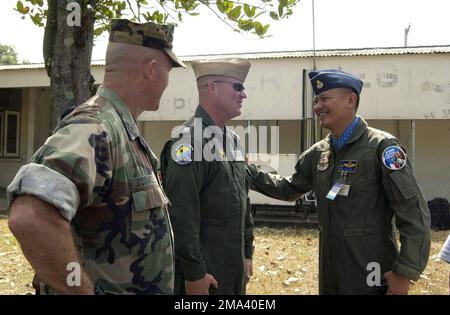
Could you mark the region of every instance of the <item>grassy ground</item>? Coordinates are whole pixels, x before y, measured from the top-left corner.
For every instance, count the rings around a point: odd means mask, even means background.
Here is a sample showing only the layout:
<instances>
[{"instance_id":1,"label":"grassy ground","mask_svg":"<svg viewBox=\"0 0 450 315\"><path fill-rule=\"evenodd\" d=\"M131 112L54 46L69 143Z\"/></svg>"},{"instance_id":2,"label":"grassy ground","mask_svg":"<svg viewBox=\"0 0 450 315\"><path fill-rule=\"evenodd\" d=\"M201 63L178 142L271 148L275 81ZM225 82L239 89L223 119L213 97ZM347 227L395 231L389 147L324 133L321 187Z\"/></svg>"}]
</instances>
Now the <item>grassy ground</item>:
<instances>
[{"instance_id":1,"label":"grassy ground","mask_svg":"<svg viewBox=\"0 0 450 315\"><path fill-rule=\"evenodd\" d=\"M31 283L33 276L33 270L24 257L16 240L7 227L7 216L0 214L0 294L30 294L35 291L31 288Z\"/></svg>"},{"instance_id":2,"label":"grassy ground","mask_svg":"<svg viewBox=\"0 0 450 315\"><path fill-rule=\"evenodd\" d=\"M318 231L314 229L292 228L278 228L258 227L256 231L256 244L254 262L254 276L247 289L249 294L318 294ZM448 282L449 266L436 258L450 231L442 231L440 232L432 232L432 242L429 262L419 281L411 286L410 294L423 295L437 295L448 294Z\"/></svg>"},{"instance_id":3,"label":"grassy ground","mask_svg":"<svg viewBox=\"0 0 450 315\"><path fill-rule=\"evenodd\" d=\"M247 288L247 294L318 294L318 288L318 231L313 229L294 227L257 227L255 231L256 245L254 260L254 275ZM33 291L30 285L33 275L33 271L21 253L20 248L7 226L7 219L6 215L0 215L0 294L29 294ZM431 256L427 267L419 281L412 285L411 294L448 294L448 266L444 263L435 259L447 236L449 231L432 232L432 241Z\"/></svg>"}]
</instances>

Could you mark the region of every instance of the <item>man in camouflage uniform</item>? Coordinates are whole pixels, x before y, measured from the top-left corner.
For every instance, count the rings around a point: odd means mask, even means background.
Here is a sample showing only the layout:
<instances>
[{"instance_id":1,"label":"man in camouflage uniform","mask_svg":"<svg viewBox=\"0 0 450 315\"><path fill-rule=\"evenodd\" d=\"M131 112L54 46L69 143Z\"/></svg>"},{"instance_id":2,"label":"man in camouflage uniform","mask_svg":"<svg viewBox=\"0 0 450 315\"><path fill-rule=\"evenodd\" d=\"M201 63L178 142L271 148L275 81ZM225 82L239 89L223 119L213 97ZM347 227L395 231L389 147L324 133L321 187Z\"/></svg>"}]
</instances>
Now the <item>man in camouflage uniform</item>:
<instances>
[{"instance_id":1,"label":"man in camouflage uniform","mask_svg":"<svg viewBox=\"0 0 450 315\"><path fill-rule=\"evenodd\" d=\"M356 116L362 83L359 78L339 70L312 71L309 75L315 94L314 109L321 126L330 130L331 134L302 154L295 167L296 171L293 176L286 179L259 171L255 166L250 165L249 170L255 188L275 198L294 200L313 188L316 194L320 227L319 280L319 290L321 294L408 294L410 280L417 280L427 264L430 246L430 217L428 208L418 184L415 179L411 165L398 140L388 133L369 127L362 117ZM398 250L392 222L393 216L400 233L401 250Z\"/></svg>"},{"instance_id":2,"label":"man in camouflage uniform","mask_svg":"<svg viewBox=\"0 0 450 315\"><path fill-rule=\"evenodd\" d=\"M172 294L174 277L172 231L166 207L168 202L155 173L157 169L157 159L140 134L136 124L137 117L145 110L156 111L159 106L160 98L168 83L168 74L172 67L183 66L172 51L173 26L149 23L139 24L124 20L115 20L112 25L109 44L106 55L106 70L103 84L95 96L77 107L65 116L45 143L34 155L30 163L22 167L8 188L8 195L11 208L9 225L40 280L41 293L78 294Z\"/></svg>"},{"instance_id":3,"label":"man in camouflage uniform","mask_svg":"<svg viewBox=\"0 0 450 315\"><path fill-rule=\"evenodd\" d=\"M245 285L252 273L253 226L248 197L248 184L245 166L245 153L237 135L225 125L229 120L239 115L243 100L246 96L243 85L251 64L245 59L217 59L208 61L196 61L192 64L197 80L200 104L197 108L194 116L172 134L172 138L166 144L161 155L161 166L163 182L171 203L170 214L174 229L176 262L175 273L175 294L243 294Z\"/></svg>"}]
</instances>

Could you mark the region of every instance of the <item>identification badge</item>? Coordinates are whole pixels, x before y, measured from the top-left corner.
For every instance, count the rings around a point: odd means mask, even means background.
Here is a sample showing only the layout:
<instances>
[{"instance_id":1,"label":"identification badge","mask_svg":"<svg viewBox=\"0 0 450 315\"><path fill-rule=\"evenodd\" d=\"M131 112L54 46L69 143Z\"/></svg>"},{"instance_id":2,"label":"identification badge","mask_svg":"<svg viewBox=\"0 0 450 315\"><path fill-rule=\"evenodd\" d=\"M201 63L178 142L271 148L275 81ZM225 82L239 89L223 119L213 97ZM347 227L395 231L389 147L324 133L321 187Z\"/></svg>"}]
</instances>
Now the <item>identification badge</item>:
<instances>
[{"instance_id":1,"label":"identification badge","mask_svg":"<svg viewBox=\"0 0 450 315\"><path fill-rule=\"evenodd\" d=\"M338 194L338 195L346 197L349 195L350 185L343 185Z\"/></svg>"},{"instance_id":2,"label":"identification badge","mask_svg":"<svg viewBox=\"0 0 450 315\"><path fill-rule=\"evenodd\" d=\"M340 182L336 182L328 193L326 197L327 199L331 200L335 200L335 199L339 192L342 188L344 185L344 184Z\"/></svg>"}]
</instances>

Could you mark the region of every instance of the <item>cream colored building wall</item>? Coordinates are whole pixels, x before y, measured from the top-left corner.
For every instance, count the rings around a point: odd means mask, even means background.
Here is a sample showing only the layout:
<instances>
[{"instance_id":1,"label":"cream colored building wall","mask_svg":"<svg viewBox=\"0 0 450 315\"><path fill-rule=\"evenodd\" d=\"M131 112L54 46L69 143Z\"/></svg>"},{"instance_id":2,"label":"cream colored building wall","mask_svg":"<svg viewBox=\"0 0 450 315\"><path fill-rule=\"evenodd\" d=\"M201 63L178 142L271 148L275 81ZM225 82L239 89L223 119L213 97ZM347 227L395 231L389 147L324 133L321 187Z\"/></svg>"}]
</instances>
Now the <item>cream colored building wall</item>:
<instances>
[{"instance_id":1,"label":"cream colored building wall","mask_svg":"<svg viewBox=\"0 0 450 315\"><path fill-rule=\"evenodd\" d=\"M317 68L341 68L346 71L359 75L365 81L361 97L363 105L360 111L363 116L369 119L450 119L450 59L448 53L427 54L378 55L343 57L318 57L316 61ZM307 105L311 104L312 94L309 82L302 79L302 71L313 69L313 58L289 58L251 59L252 65L245 84L248 97L243 106L241 120L293 120L302 118L302 89L304 84L308 92ZM193 70L189 65L187 69L174 68L171 72L169 85L162 98L160 110L156 112L145 112L139 120L184 120L192 115L198 102L198 97ZM14 87L40 87L50 85L45 69L1 70L0 83L1 88ZM97 83L103 82L104 66L92 66L92 73Z\"/></svg>"},{"instance_id":2,"label":"cream colored building wall","mask_svg":"<svg viewBox=\"0 0 450 315\"><path fill-rule=\"evenodd\" d=\"M50 80L46 73L45 69L39 68L37 69L32 69L10 70L2 70L0 77L0 88L22 88L31 87L50 86Z\"/></svg>"},{"instance_id":3,"label":"cream colored building wall","mask_svg":"<svg viewBox=\"0 0 450 315\"><path fill-rule=\"evenodd\" d=\"M140 129L147 143L158 158L159 160L160 155L165 143L170 137L172 129L177 126L183 124L183 121L169 121L171 122L163 121L152 121L150 122L145 122L141 123Z\"/></svg>"},{"instance_id":4,"label":"cream colored building wall","mask_svg":"<svg viewBox=\"0 0 450 315\"><path fill-rule=\"evenodd\" d=\"M416 121L416 165L415 170L418 181L424 193L426 200L430 200L436 197L443 197L450 201L450 124L448 120L437 120L433 121L423 120Z\"/></svg>"},{"instance_id":5,"label":"cream colored building wall","mask_svg":"<svg viewBox=\"0 0 450 315\"><path fill-rule=\"evenodd\" d=\"M292 154L290 153L300 154L300 142L301 132L300 121L289 120L285 121L279 121L279 125L280 141L279 150L281 154Z\"/></svg>"},{"instance_id":6,"label":"cream colored building wall","mask_svg":"<svg viewBox=\"0 0 450 315\"><path fill-rule=\"evenodd\" d=\"M300 118L300 103L301 81L299 81L299 71L292 71L293 60L289 59L263 59L259 60L252 60L252 66L245 83L247 98L244 102L242 109L242 114L238 119L243 120L256 119L263 120ZM185 120L193 114L198 103L198 96L195 78L193 71L188 62L188 69L182 69L176 68L171 71L169 85L165 92L161 101L160 109L156 112L145 112L140 116L139 120Z\"/></svg>"},{"instance_id":7,"label":"cream colored building wall","mask_svg":"<svg viewBox=\"0 0 450 315\"><path fill-rule=\"evenodd\" d=\"M339 68L362 77L364 84L361 99L362 105L359 113L369 119L450 119L450 59L448 54L409 54L407 55L389 55L317 58L317 68ZM312 94L309 81L302 81L302 69L312 69L313 63L311 58L280 58L278 59L253 59L251 68L245 83L247 96L239 120L289 120L300 119L302 115L302 87L304 83L308 93L307 105L312 106ZM192 68L186 69L175 69L171 72L169 88L165 91L159 112L146 112L140 116L140 120L184 120L193 114L198 101L195 79Z\"/></svg>"},{"instance_id":8,"label":"cream colored building wall","mask_svg":"<svg viewBox=\"0 0 450 315\"><path fill-rule=\"evenodd\" d=\"M36 66L34 69L32 65L30 65L30 68L3 70L1 71L0 80L0 88L19 88L46 87L50 86L50 80L44 68L40 66ZM104 70L104 66L91 66L91 72L94 78L97 83L103 82Z\"/></svg>"},{"instance_id":9,"label":"cream colored building wall","mask_svg":"<svg viewBox=\"0 0 450 315\"><path fill-rule=\"evenodd\" d=\"M28 143L27 138L29 117L28 113L29 109L30 89L24 89L22 97L22 108L20 118L20 156L17 158L0 158L0 187L7 187L10 183L21 166L26 163L28 154L27 149L27 145Z\"/></svg>"},{"instance_id":10,"label":"cream colored building wall","mask_svg":"<svg viewBox=\"0 0 450 315\"><path fill-rule=\"evenodd\" d=\"M360 114L370 119L450 119L450 58L448 54L435 54L431 55L423 54L411 54L407 55L389 55L367 56L317 58L317 68L341 68L346 71L357 75L362 78L364 85L361 95L361 103Z\"/></svg>"}]
</instances>

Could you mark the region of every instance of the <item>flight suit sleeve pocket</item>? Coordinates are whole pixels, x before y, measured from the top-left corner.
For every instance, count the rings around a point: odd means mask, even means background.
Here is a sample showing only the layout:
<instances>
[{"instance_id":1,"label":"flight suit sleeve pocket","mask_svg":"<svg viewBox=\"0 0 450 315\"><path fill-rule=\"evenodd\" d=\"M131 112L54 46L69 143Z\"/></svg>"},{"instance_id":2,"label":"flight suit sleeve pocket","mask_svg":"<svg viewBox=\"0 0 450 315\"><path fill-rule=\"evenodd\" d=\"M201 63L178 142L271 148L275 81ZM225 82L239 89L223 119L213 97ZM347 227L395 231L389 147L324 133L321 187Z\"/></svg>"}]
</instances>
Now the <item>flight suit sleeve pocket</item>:
<instances>
[{"instance_id":1,"label":"flight suit sleeve pocket","mask_svg":"<svg viewBox=\"0 0 450 315\"><path fill-rule=\"evenodd\" d=\"M400 192L404 199L408 200L418 195L418 188L415 181L407 172L401 171L394 171L389 174L389 176L396 187Z\"/></svg>"}]
</instances>

